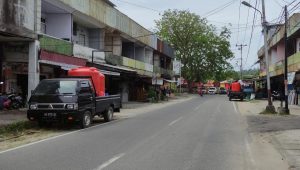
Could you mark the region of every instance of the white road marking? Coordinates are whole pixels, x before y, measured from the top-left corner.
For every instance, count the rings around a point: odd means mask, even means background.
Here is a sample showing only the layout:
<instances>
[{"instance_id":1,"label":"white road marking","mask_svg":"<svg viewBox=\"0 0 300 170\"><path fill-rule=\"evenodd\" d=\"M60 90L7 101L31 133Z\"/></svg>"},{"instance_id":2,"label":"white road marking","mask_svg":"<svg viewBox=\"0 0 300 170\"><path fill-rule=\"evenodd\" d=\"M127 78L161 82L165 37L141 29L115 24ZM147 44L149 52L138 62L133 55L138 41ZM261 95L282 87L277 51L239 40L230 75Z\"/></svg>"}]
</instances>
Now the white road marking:
<instances>
[{"instance_id":1,"label":"white road marking","mask_svg":"<svg viewBox=\"0 0 300 170\"><path fill-rule=\"evenodd\" d=\"M179 117L179 118L175 120L170 123L169 122L169 126L171 126L183 118L184 117Z\"/></svg>"},{"instance_id":2,"label":"white road marking","mask_svg":"<svg viewBox=\"0 0 300 170\"><path fill-rule=\"evenodd\" d=\"M17 147L2 151L0 151L0 154L3 154L7 152L19 149L30 146L35 144L44 142L50 140L51 140L65 136L79 132L94 128L105 125L111 123L113 123L117 121L120 121L121 119L119 120L115 120L110 122L106 122L101 124L92 126L88 128L84 129L77 130L70 132L55 136L41 140L27 144L23 145Z\"/></svg>"},{"instance_id":3,"label":"white road marking","mask_svg":"<svg viewBox=\"0 0 300 170\"><path fill-rule=\"evenodd\" d=\"M125 153L120 153L122 154L119 154L115 156L109 160L105 162L101 165L94 170L103 170L103 169L111 164L119 159L125 155Z\"/></svg>"},{"instance_id":4,"label":"white road marking","mask_svg":"<svg viewBox=\"0 0 300 170\"><path fill-rule=\"evenodd\" d=\"M239 113L236 106L235 102L232 102L232 103L234 107L235 112L238 113Z\"/></svg>"},{"instance_id":5,"label":"white road marking","mask_svg":"<svg viewBox=\"0 0 300 170\"><path fill-rule=\"evenodd\" d=\"M252 166L254 166L255 170L257 170L257 169L254 158L253 157L253 156L249 142L247 138L245 138L245 141L246 149L250 158L250 163L251 161Z\"/></svg>"},{"instance_id":6,"label":"white road marking","mask_svg":"<svg viewBox=\"0 0 300 170\"><path fill-rule=\"evenodd\" d=\"M200 109L201 105L200 105L193 110L196 111L199 109Z\"/></svg>"}]
</instances>

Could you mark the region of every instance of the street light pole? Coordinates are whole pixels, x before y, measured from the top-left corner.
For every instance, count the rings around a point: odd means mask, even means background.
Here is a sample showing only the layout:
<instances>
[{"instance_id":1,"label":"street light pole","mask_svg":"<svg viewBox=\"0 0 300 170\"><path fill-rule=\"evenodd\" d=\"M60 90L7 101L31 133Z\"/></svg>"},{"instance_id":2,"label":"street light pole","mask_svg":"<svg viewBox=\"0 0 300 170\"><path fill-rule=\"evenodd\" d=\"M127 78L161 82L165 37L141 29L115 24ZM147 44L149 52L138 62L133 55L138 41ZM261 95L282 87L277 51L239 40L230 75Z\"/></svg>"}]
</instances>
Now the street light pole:
<instances>
[{"instance_id":1,"label":"street light pole","mask_svg":"<svg viewBox=\"0 0 300 170\"><path fill-rule=\"evenodd\" d=\"M244 1L241 3L246 6L254 9L260 13L262 18L262 24L264 36L264 53L266 61L266 65L267 83L267 88L268 100L268 104L266 108L266 112L267 111L271 113L275 113L275 108L273 105L271 98L271 89L270 78L269 65L268 44L267 40L268 32L268 25L266 20L265 11L265 2L266 1L262 0L262 12L261 12L250 4L248 2Z\"/></svg>"},{"instance_id":2,"label":"street light pole","mask_svg":"<svg viewBox=\"0 0 300 170\"><path fill-rule=\"evenodd\" d=\"M270 80L269 63L268 46L267 40L268 32L268 28L266 19L265 10L265 2L266 1L262 0L262 23L264 35L264 50L266 62L267 83L267 88L268 100L268 104L266 108L266 111L273 113L275 112L275 107L273 105L271 98L271 87Z\"/></svg>"}]
</instances>

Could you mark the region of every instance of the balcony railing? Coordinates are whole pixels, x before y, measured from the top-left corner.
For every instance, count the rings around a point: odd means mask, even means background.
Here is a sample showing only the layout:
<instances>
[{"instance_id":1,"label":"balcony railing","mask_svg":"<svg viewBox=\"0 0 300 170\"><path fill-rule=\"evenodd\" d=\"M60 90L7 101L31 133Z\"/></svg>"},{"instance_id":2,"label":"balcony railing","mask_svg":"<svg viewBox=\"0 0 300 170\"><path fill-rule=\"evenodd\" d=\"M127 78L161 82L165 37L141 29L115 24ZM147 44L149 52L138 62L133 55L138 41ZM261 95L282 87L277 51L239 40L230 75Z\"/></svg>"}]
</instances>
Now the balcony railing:
<instances>
[{"instance_id":1,"label":"balcony railing","mask_svg":"<svg viewBox=\"0 0 300 170\"><path fill-rule=\"evenodd\" d=\"M50 52L54 52L60 54L66 55L68 56L72 56L73 54L73 44L71 42L67 41L57 38L46 35L39 35L40 47L45 50Z\"/></svg>"},{"instance_id":2,"label":"balcony railing","mask_svg":"<svg viewBox=\"0 0 300 170\"><path fill-rule=\"evenodd\" d=\"M174 72L172 70L164 69L160 67L156 66L154 66L150 64L136 60L129 58L120 56L112 55L106 55L106 61L108 64L125 66L131 68L147 72L154 73L152 72L156 73L168 75L173 76L174 74Z\"/></svg>"}]
</instances>

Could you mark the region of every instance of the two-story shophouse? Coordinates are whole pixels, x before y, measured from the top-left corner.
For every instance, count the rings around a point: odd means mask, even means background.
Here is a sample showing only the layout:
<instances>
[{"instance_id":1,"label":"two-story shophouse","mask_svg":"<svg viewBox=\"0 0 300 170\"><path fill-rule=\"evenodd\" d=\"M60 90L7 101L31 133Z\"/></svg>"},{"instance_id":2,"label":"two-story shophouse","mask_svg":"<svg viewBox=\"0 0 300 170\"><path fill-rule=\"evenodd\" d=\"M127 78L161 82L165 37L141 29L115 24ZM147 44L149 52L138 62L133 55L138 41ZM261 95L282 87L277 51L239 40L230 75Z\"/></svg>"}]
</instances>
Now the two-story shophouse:
<instances>
[{"instance_id":1,"label":"two-story shophouse","mask_svg":"<svg viewBox=\"0 0 300 170\"><path fill-rule=\"evenodd\" d=\"M34 88L40 79L66 76L68 70L75 67L82 66L92 66L97 67L100 71L106 75L106 88L107 93L122 93L122 101L135 100L141 100L145 99L146 90L152 83L152 79L154 75L168 79L172 79L173 73L171 66L174 56L174 52L172 48L165 43L160 41L155 34L143 27L127 16L116 9L114 4L107 0L33 0L36 8L34 16L36 19L35 28L36 37L34 44L37 50L35 54L27 53L27 60L17 63L11 62L17 64L16 68L21 68L20 65L24 66L22 79L18 80L18 72L14 78L14 83L10 86L23 87L22 90L28 92ZM28 89L23 88L27 81L22 81L28 77ZM12 74L15 74L14 67L12 67ZM34 78L28 76L32 74ZM34 83L31 79L35 79Z\"/></svg>"},{"instance_id":2,"label":"two-story shophouse","mask_svg":"<svg viewBox=\"0 0 300 170\"><path fill-rule=\"evenodd\" d=\"M267 71L269 71L271 79L271 90L282 91L283 93L284 87L284 66L285 50L285 46L284 35L285 29L284 24L278 28L269 32L273 33L269 35L268 42L269 61L270 65L269 68L266 68L266 59L264 55L264 48L262 47L258 52L259 61L260 65L260 77L263 78L262 84L264 84ZM287 46L288 62L289 84L288 86L290 91L295 89L299 94L300 86L300 14L295 12L288 20L288 28L287 33L288 37Z\"/></svg>"}]
</instances>

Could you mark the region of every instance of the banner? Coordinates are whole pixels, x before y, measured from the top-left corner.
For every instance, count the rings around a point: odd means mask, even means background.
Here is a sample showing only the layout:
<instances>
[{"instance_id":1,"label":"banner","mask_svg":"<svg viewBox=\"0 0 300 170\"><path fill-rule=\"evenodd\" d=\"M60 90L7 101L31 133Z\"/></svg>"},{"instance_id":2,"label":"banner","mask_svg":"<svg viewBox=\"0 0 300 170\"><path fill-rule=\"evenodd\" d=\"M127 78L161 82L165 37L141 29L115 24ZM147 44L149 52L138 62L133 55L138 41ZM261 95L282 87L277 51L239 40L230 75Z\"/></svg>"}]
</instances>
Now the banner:
<instances>
[{"instance_id":1,"label":"banner","mask_svg":"<svg viewBox=\"0 0 300 170\"><path fill-rule=\"evenodd\" d=\"M173 61L173 70L175 73L175 75L180 75L181 66L181 62L177 61Z\"/></svg>"}]
</instances>

